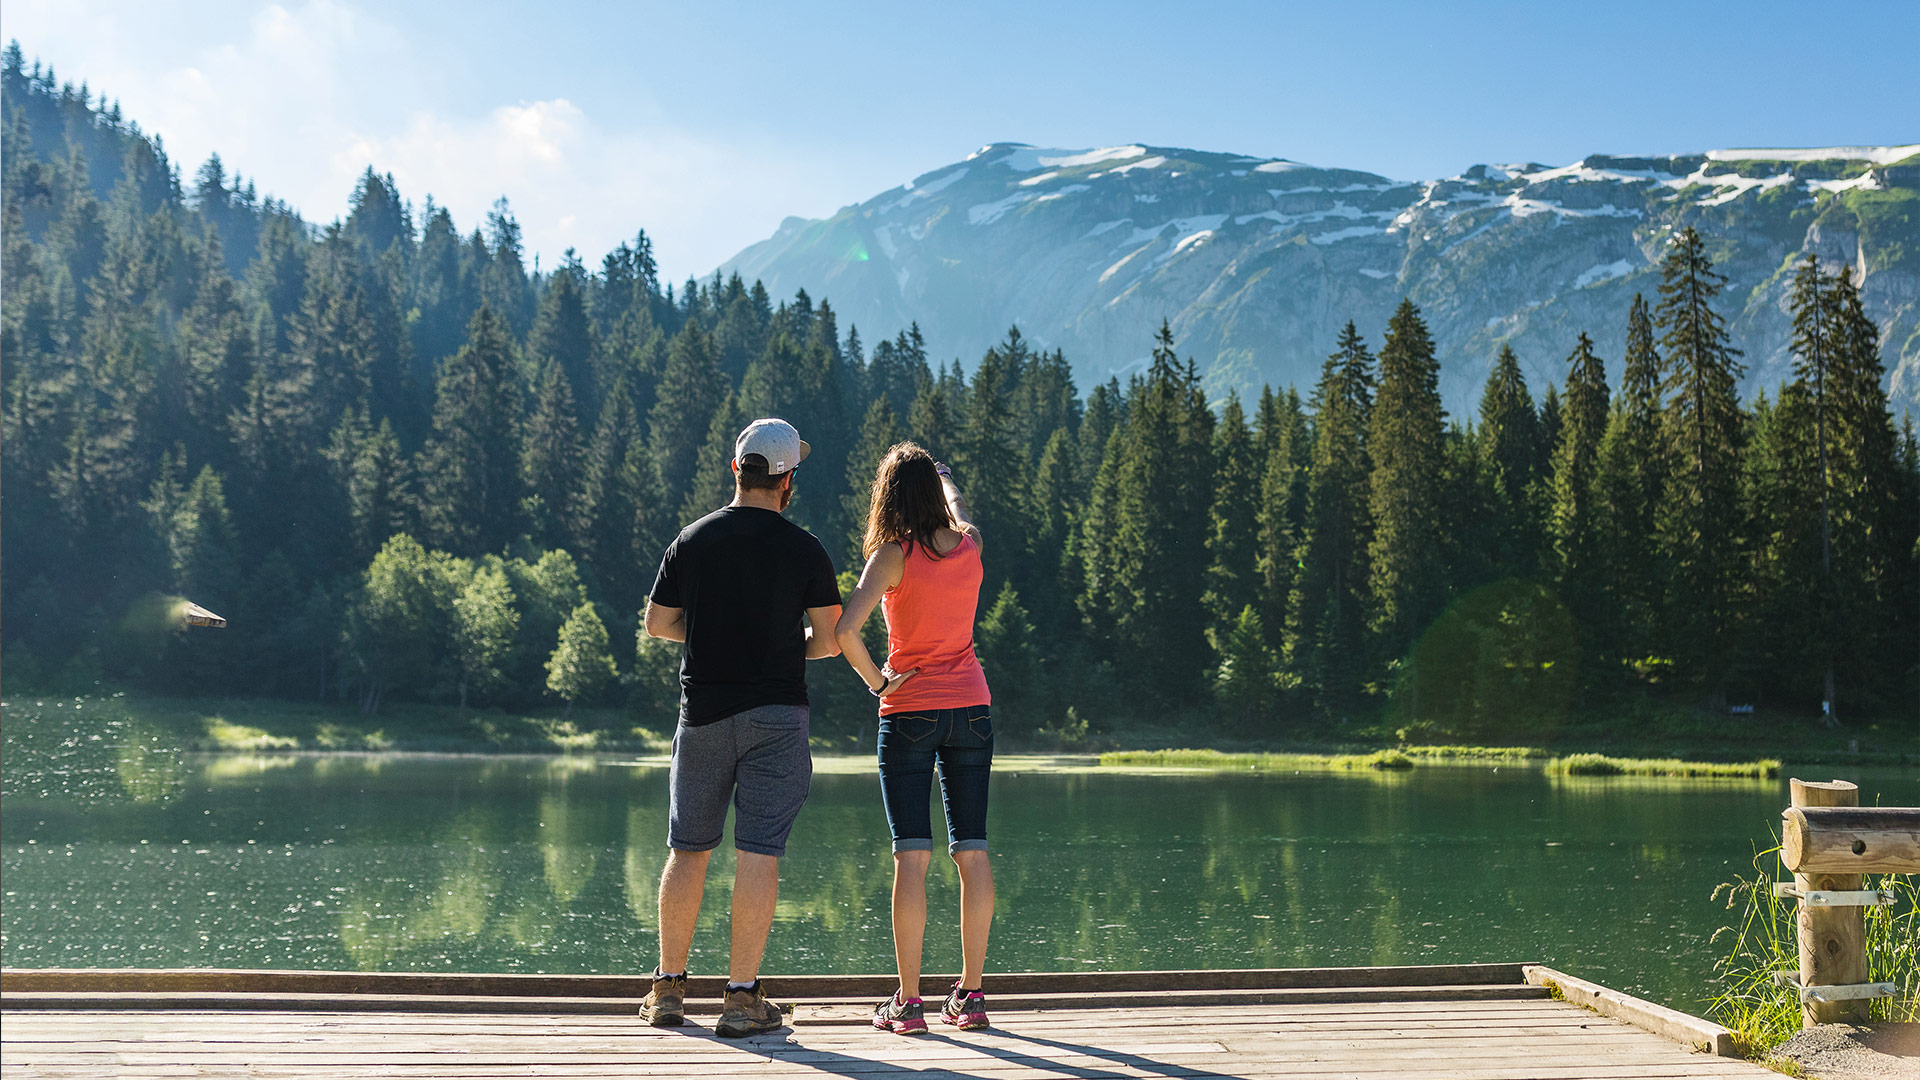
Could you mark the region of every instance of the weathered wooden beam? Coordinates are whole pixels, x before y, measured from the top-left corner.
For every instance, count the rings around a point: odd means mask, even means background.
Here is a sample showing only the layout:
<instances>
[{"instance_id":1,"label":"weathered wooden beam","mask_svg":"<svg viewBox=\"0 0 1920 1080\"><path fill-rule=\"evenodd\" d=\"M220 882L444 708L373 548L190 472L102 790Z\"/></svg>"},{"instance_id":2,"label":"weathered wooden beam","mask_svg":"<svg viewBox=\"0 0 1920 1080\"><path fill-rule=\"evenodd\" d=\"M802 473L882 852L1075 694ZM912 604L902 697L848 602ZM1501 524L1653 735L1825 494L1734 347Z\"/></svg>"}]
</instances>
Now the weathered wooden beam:
<instances>
[{"instance_id":1,"label":"weathered wooden beam","mask_svg":"<svg viewBox=\"0 0 1920 1080\"><path fill-rule=\"evenodd\" d=\"M532 998L640 998L651 984L647 975L581 975L390 973L207 969L7 969L0 972L0 992L90 992L164 994L191 992L270 994L509 996ZM1126 993L1166 990L1257 990L1525 984L1523 964L1494 964L1117 972L996 973L988 975L991 994ZM898 986L895 975L770 975L765 976L774 995L794 998L883 997ZM717 997L725 981L723 976L695 976L688 981L690 997ZM927 974L922 981L929 986L941 986L956 976Z\"/></svg>"},{"instance_id":2,"label":"weathered wooden beam","mask_svg":"<svg viewBox=\"0 0 1920 1080\"><path fill-rule=\"evenodd\" d=\"M1784 811L1781 859L1788 870L1801 874L1920 873L1920 808L1905 807L1881 808L1794 806Z\"/></svg>"},{"instance_id":3,"label":"weathered wooden beam","mask_svg":"<svg viewBox=\"0 0 1920 1080\"><path fill-rule=\"evenodd\" d=\"M1731 1031L1723 1026L1539 965L1529 965L1526 969L1528 982L1536 985L1558 989L1565 1000L1671 1040L1722 1057L1739 1057Z\"/></svg>"},{"instance_id":4,"label":"weathered wooden beam","mask_svg":"<svg viewBox=\"0 0 1920 1080\"><path fill-rule=\"evenodd\" d=\"M116 1010L132 1011L363 1012L423 1013L633 1015L636 1005L632 998L592 997L524 997L501 995L302 993L181 991L163 992L11 991L0 995L0 1009L23 1011ZM1549 998L1545 990L1522 983L1494 985L1166 990L1153 1000L1190 1006L1529 1000ZM1123 1008L1142 999L1137 992L1098 994L1079 991L1067 993L994 993L996 1009L1052 1009ZM870 1024L872 1001L887 991L861 996L791 998L770 982L776 1000L795 1008L796 1022L847 1023L845 1006L853 1006L853 1023ZM718 993L688 997L688 1013L696 1015L719 1013Z\"/></svg>"}]
</instances>

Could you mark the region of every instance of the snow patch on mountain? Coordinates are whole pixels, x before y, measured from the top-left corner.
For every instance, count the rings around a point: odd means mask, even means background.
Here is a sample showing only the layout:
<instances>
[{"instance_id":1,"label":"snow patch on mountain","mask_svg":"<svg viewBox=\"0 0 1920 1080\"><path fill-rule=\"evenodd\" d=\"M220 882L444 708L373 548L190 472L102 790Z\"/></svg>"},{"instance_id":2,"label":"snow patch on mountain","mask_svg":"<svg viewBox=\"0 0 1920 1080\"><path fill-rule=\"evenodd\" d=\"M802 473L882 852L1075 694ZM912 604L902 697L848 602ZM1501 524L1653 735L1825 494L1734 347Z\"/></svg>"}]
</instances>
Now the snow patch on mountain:
<instances>
[{"instance_id":1,"label":"snow patch on mountain","mask_svg":"<svg viewBox=\"0 0 1920 1080\"><path fill-rule=\"evenodd\" d=\"M1043 168L1072 168L1139 157L1146 153L1146 149L1138 144L1081 151L1039 148L1019 146L994 163L1021 172L1028 172Z\"/></svg>"},{"instance_id":2,"label":"snow patch on mountain","mask_svg":"<svg viewBox=\"0 0 1920 1080\"><path fill-rule=\"evenodd\" d=\"M1352 226L1312 236L1311 241L1314 245L1324 246L1334 244L1345 240L1383 234L1386 230L1375 226Z\"/></svg>"},{"instance_id":3,"label":"snow patch on mountain","mask_svg":"<svg viewBox=\"0 0 1920 1080\"><path fill-rule=\"evenodd\" d=\"M966 176L969 170L966 166L960 166L944 173L934 180L916 186L916 182L910 181L904 187L907 193L900 199L881 209L883 213L901 209L914 202L928 198L946 189Z\"/></svg>"},{"instance_id":4,"label":"snow patch on mountain","mask_svg":"<svg viewBox=\"0 0 1920 1080\"><path fill-rule=\"evenodd\" d=\"M1634 264L1629 260L1624 258L1608 263L1594 266L1583 272L1574 279L1575 289L1582 288L1624 276L1632 271Z\"/></svg>"},{"instance_id":5,"label":"snow patch on mountain","mask_svg":"<svg viewBox=\"0 0 1920 1080\"><path fill-rule=\"evenodd\" d=\"M1780 149L1725 149L1708 151L1705 156L1714 161L1776 160L1780 161L1865 160L1877 165L1888 165L1920 153L1920 143L1900 146L1838 146L1818 148Z\"/></svg>"},{"instance_id":6,"label":"snow patch on mountain","mask_svg":"<svg viewBox=\"0 0 1920 1080\"><path fill-rule=\"evenodd\" d=\"M1085 184L1071 184L1054 191L1040 196L1033 201L1037 204L1055 200L1073 194L1090 190L1090 186Z\"/></svg>"},{"instance_id":7,"label":"snow patch on mountain","mask_svg":"<svg viewBox=\"0 0 1920 1080\"><path fill-rule=\"evenodd\" d=\"M972 205L968 210L969 223L976 226L991 224L998 221L1007 213L1018 206L1033 200L1035 195L1029 192L1017 192L994 202Z\"/></svg>"},{"instance_id":8,"label":"snow patch on mountain","mask_svg":"<svg viewBox=\"0 0 1920 1080\"><path fill-rule=\"evenodd\" d=\"M1879 183L1875 174L1870 171L1852 178L1831 180L1810 179L1805 182L1809 190L1836 193L1849 190L1881 190L1883 186Z\"/></svg>"}]
</instances>

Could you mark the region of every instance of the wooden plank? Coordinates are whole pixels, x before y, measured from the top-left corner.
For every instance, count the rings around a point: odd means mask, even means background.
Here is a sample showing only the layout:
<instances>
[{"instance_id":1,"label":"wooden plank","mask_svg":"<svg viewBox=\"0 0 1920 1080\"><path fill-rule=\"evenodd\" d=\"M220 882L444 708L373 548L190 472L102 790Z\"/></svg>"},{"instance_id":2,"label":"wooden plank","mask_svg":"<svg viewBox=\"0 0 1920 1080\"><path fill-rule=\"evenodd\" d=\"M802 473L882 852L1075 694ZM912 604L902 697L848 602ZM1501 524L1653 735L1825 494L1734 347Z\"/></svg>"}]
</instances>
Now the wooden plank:
<instances>
[{"instance_id":1,"label":"wooden plank","mask_svg":"<svg viewBox=\"0 0 1920 1080\"><path fill-rule=\"evenodd\" d=\"M1661 1080L1774 1075L1747 1063L1692 1054L1637 1027L1563 1003L1537 999L1273 1004L1224 1007L1162 1003L1151 1006L995 1010L996 1028L974 1033L936 1032L912 1040L874 1031L861 1023L810 1025L738 1042L716 1039L703 1027L652 1029L625 1015L208 1011L96 1012L7 1012L0 1030L6 1078L113 1075L383 1080L469 1080L513 1076L576 1077L697 1076L704 1080L766 1080L833 1075L865 1080L905 1076L985 1080L1199 1080L1351 1077L1360 1080Z\"/></svg>"},{"instance_id":2,"label":"wooden plank","mask_svg":"<svg viewBox=\"0 0 1920 1080\"><path fill-rule=\"evenodd\" d=\"M172 992L168 993L63 991L0 994L0 1007L9 1010L136 1010L330 1011L512 1013L632 1015L637 1007L633 1000L598 997L574 998L378 994L366 995L279 993ZM1299 1002L1339 1003L1424 1001L1439 997L1461 1000L1513 1000L1542 999L1551 996L1542 988L1521 984L1320 989L1174 990L1155 994L1156 1000L1176 1002L1183 1006L1281 1004ZM1123 1003L1136 995L1052 993L1048 994L996 994L990 999L997 1008L1015 1009L1056 1007L1081 1008ZM720 1005L716 997L687 999L689 1015L717 1015ZM810 1001L779 998L775 999L798 1008ZM834 1001L819 1004L849 1005L865 1003Z\"/></svg>"},{"instance_id":3,"label":"wooden plank","mask_svg":"<svg viewBox=\"0 0 1920 1080\"><path fill-rule=\"evenodd\" d=\"M1706 1052L1722 1057L1738 1057L1732 1032L1723 1026L1538 965L1527 967L1528 980L1536 985L1557 987L1567 1001L1605 1016L1612 1017L1685 1046L1703 1048Z\"/></svg>"},{"instance_id":4,"label":"wooden plank","mask_svg":"<svg viewBox=\"0 0 1920 1080\"><path fill-rule=\"evenodd\" d=\"M185 992L364 994L536 997L643 997L651 984L648 975L613 975L341 972L244 969L26 969L0 969L0 994L58 992L176 993ZM993 994L1066 993L1132 993L1167 990L1243 990L1523 984L1523 963L1113 972L1086 971L989 974L986 987ZM883 997L897 987L895 975L769 975L764 977L775 997ZM719 997L725 977L695 975L688 980L690 997ZM922 983L937 987L953 980L956 974L927 974Z\"/></svg>"},{"instance_id":5,"label":"wooden plank","mask_svg":"<svg viewBox=\"0 0 1920 1080\"><path fill-rule=\"evenodd\" d=\"M1220 1077L1229 1076L1247 1078L1307 1076L1393 1077L1397 1080L1656 1080L1698 1077L1773 1078L1776 1074L1746 1063L1707 1058L1689 1062L1623 1063L1519 1063L1427 1062L1415 1065L1387 1065L1377 1068L1353 1061L1224 1063L1220 1068L1153 1063L1142 1066L1108 1063L1089 1068L1017 1065L967 1066L964 1071L942 1068L904 1068L880 1061L838 1063L825 1070L810 1064L762 1063L700 1073L703 1080L800 1076L816 1079L825 1071L844 1076L980 1077L989 1075L999 1080L1057 1080L1068 1077L1136 1078ZM568 1063L502 1067L477 1064L434 1066L432 1072L384 1066L330 1066L322 1070L302 1067L256 1066L227 1071L171 1066L141 1066L139 1075L236 1075L254 1077L430 1077L545 1076L568 1077L632 1077L632 1065L581 1065ZM84 1066L35 1066L35 1075L98 1076Z\"/></svg>"}]
</instances>

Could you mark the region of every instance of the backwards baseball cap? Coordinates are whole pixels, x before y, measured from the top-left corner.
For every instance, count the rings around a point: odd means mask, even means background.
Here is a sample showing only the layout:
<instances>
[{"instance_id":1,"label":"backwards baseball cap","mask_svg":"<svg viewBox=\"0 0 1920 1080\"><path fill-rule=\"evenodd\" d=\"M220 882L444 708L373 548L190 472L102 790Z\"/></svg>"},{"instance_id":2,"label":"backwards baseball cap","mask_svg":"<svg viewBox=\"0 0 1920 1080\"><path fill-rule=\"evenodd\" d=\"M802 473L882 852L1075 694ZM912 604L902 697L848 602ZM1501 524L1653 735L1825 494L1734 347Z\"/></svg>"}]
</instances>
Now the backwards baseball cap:
<instances>
[{"instance_id":1,"label":"backwards baseball cap","mask_svg":"<svg viewBox=\"0 0 1920 1080\"><path fill-rule=\"evenodd\" d=\"M785 420L774 418L764 418L753 421L737 437L734 450L734 462L745 463L749 455L757 455L764 460L769 475L780 475L797 466L810 452L809 444L800 439L795 428Z\"/></svg>"}]
</instances>

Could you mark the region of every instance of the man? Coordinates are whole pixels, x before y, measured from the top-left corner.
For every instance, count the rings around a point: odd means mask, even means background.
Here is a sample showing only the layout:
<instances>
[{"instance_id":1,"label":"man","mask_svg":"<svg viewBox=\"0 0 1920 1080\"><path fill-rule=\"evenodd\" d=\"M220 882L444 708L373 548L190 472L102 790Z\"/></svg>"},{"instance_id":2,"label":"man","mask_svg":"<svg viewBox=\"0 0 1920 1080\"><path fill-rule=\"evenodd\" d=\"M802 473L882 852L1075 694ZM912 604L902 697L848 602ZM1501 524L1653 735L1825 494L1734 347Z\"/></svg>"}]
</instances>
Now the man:
<instances>
[{"instance_id":1,"label":"man","mask_svg":"<svg viewBox=\"0 0 1920 1080\"><path fill-rule=\"evenodd\" d=\"M810 786L809 715L803 661L838 655L834 629L841 610L834 572L821 542L782 515L791 498L795 471L811 449L784 419L759 419L739 433L732 460L737 489L733 502L687 527L667 549L645 612L645 631L654 638L683 642L681 713L671 751L669 857L660 882L660 957L639 1016L658 1027L683 1024L687 965L711 851L721 842L728 802L734 802L737 867L732 898L730 970L716 1035L736 1038L775 1030L784 1024L781 1008L767 998L757 978L778 892L778 860Z\"/></svg>"}]
</instances>

